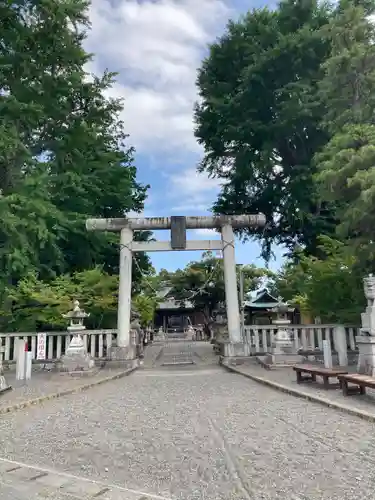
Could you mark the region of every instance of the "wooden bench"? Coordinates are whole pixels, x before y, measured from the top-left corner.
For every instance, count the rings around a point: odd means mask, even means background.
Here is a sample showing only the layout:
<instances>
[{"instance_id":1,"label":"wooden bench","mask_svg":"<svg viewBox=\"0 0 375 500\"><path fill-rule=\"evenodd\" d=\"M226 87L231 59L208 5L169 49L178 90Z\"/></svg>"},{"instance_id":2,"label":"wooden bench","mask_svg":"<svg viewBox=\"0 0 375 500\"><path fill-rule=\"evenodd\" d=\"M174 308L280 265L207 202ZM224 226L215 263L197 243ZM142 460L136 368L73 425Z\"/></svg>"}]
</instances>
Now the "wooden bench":
<instances>
[{"instance_id":1,"label":"wooden bench","mask_svg":"<svg viewBox=\"0 0 375 500\"><path fill-rule=\"evenodd\" d=\"M347 370L339 368L335 368L329 369L323 367L308 365L295 365L293 368L297 375L297 383L300 384L303 382L316 382L316 377L319 376L323 378L323 385L324 389L335 388L337 387L337 384L330 384L329 381L330 377L338 378L340 375L347 374ZM341 388L341 382L340 385Z\"/></svg>"},{"instance_id":2,"label":"wooden bench","mask_svg":"<svg viewBox=\"0 0 375 500\"><path fill-rule=\"evenodd\" d=\"M338 376L343 393L344 396L348 396L354 394L366 394L366 387L370 388L375 389L375 378L366 375L356 374L343 374ZM348 386L349 383L353 384L355 386Z\"/></svg>"}]
</instances>

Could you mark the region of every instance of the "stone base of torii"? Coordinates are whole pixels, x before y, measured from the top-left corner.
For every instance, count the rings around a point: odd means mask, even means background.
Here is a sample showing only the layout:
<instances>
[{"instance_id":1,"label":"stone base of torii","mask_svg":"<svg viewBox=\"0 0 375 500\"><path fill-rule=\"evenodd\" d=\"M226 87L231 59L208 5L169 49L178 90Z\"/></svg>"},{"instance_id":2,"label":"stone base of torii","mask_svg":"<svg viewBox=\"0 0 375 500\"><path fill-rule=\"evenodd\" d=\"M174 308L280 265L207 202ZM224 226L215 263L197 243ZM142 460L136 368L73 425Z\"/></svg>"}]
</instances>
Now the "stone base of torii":
<instances>
[{"instance_id":1,"label":"stone base of torii","mask_svg":"<svg viewBox=\"0 0 375 500\"><path fill-rule=\"evenodd\" d=\"M86 220L86 227L88 231L103 231L120 232L120 250L118 312L118 324L117 345L110 348L110 359L118 361L129 361L135 359L137 355L137 349L132 340L131 329L131 297L132 275L132 252L141 252L198 250L203 251L221 251L223 255L227 318L228 324L228 341L223 344L222 357L227 358L245 357L250 355L249 346L243 343L241 329L237 282L235 254L235 239L233 229L249 227L259 228L265 225L266 221L264 214L256 215L232 215L183 217L185 216L137 218L91 219ZM140 242L133 239L134 231L150 231L171 229L171 241L156 241ZM200 228L220 230L221 240L186 240L186 230Z\"/></svg>"}]
</instances>

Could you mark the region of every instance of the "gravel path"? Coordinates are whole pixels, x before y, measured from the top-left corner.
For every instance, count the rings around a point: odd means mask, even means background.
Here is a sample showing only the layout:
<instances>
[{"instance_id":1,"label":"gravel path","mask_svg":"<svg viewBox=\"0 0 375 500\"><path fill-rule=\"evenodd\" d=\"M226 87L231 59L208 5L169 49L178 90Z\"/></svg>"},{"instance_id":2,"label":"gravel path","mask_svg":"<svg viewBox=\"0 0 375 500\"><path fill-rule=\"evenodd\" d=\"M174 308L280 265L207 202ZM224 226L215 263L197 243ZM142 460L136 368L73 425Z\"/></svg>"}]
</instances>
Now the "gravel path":
<instances>
[{"instance_id":1,"label":"gravel path","mask_svg":"<svg viewBox=\"0 0 375 500\"><path fill-rule=\"evenodd\" d=\"M277 499L304 500L333 499L342 500L372 497L375 478L375 426L351 416L274 391L217 367L198 370L179 369L139 371L130 376L80 394L73 395L3 417L0 421L0 455L5 458L51 468L171 499L190 500L222 500Z\"/></svg>"},{"instance_id":2,"label":"gravel path","mask_svg":"<svg viewBox=\"0 0 375 500\"><path fill-rule=\"evenodd\" d=\"M235 370L241 373L248 374L299 390L314 396L318 396L340 404L364 411L375 416L375 390L367 388L366 395L352 395L348 397L343 396L342 390L338 389L331 389L327 391L323 387L322 380L319 376L317 383L305 383L298 385L296 382L296 373L290 368L274 368L267 370L257 364L243 364L235 367ZM356 372L356 367L349 367L349 371ZM336 382L332 377L330 383Z\"/></svg>"},{"instance_id":3,"label":"gravel path","mask_svg":"<svg viewBox=\"0 0 375 500\"><path fill-rule=\"evenodd\" d=\"M12 386L13 390L5 392L0 395L0 409L32 399L62 391L83 386L105 378L117 375L123 372L123 369L119 369L103 368L96 375L88 377L84 376L78 377L72 377L65 374L59 374L55 372L50 372L39 369L33 371L31 379L25 383L24 381L17 381L15 371L6 371L5 374L7 384Z\"/></svg>"}]
</instances>

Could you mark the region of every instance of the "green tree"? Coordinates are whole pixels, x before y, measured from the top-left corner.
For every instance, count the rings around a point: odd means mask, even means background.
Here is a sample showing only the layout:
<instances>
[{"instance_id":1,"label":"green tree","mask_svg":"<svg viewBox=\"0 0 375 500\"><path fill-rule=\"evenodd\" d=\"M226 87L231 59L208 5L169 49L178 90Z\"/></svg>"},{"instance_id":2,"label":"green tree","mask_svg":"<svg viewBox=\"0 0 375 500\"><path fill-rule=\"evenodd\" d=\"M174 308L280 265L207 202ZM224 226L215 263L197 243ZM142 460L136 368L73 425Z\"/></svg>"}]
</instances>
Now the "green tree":
<instances>
[{"instance_id":1,"label":"green tree","mask_svg":"<svg viewBox=\"0 0 375 500\"><path fill-rule=\"evenodd\" d=\"M143 294L137 294L132 300L132 305L136 311L140 314L140 323L143 328L148 327L153 321L156 309L158 302L158 298L155 296L151 296Z\"/></svg>"},{"instance_id":2,"label":"green tree","mask_svg":"<svg viewBox=\"0 0 375 500\"><path fill-rule=\"evenodd\" d=\"M80 306L91 314L85 323L88 328L115 328L117 319L117 300L118 280L117 276L112 276L104 272L99 266L93 269L68 275L61 275L48 282L43 281L38 278L35 272L30 272L14 286L7 290L7 294L12 301L13 306L11 312L6 308L0 309L0 316L5 327L4 331L27 331L66 330L67 322L61 315L72 309L72 302L76 299L80 301Z\"/></svg>"},{"instance_id":3,"label":"green tree","mask_svg":"<svg viewBox=\"0 0 375 500\"><path fill-rule=\"evenodd\" d=\"M118 273L118 235L87 233L84 222L88 216L121 217L131 210L138 211L142 210L147 188L137 182L132 150L119 115L122 109L122 101L105 97L114 80L114 74L107 72L100 78L86 73L84 68L92 56L85 52L82 45L89 27L87 12L89 2L84 0L38 1L20 0L16 2L1 2L0 15L2 23L2 41L0 49L0 206L3 221L0 227L0 263L1 289L16 283L31 270L43 280L49 280L62 273L80 272L101 263L108 273ZM134 273L135 281L140 279L139 268L147 272L150 264L147 256L139 254ZM140 238L150 237L148 233L136 235Z\"/></svg>"},{"instance_id":4,"label":"green tree","mask_svg":"<svg viewBox=\"0 0 375 500\"><path fill-rule=\"evenodd\" d=\"M166 270L162 268L157 274L154 268L150 268L148 274L144 274L138 284L137 293L139 292L150 297L155 297L166 287L170 286L171 280L174 273Z\"/></svg>"},{"instance_id":5,"label":"green tree","mask_svg":"<svg viewBox=\"0 0 375 500\"><path fill-rule=\"evenodd\" d=\"M323 106L324 114L323 124L330 132L334 134L349 124L369 123L374 121L375 96L373 91L375 86L375 50L374 46L375 34L375 26L369 15L375 12L375 2L373 1L342 2L341 7L328 24L322 29L322 33L331 46L329 56L322 65L323 74L318 86L320 99ZM370 2L373 6L370 11Z\"/></svg>"},{"instance_id":6,"label":"green tree","mask_svg":"<svg viewBox=\"0 0 375 500\"><path fill-rule=\"evenodd\" d=\"M320 95L325 108L324 125L333 135L326 147L315 157L318 168L317 178L323 198L337 207L339 235L356 243L369 242L374 239L373 218L375 211L375 191L374 187L375 175L375 122L374 118L375 98L375 30L373 22L368 18L368 13L375 10L374 2L357 2L353 4L346 4L329 25L325 35L330 38L332 46L331 56L323 65L324 77L320 83Z\"/></svg>"},{"instance_id":7,"label":"green tree","mask_svg":"<svg viewBox=\"0 0 375 500\"><path fill-rule=\"evenodd\" d=\"M327 204L323 204L312 178L316 170L313 160L316 151L326 144L330 136L320 125L323 108L317 96L317 85L322 75L322 64L330 53L329 39L322 36L322 28L328 24L335 12L329 5L315 0L283 0L275 10L265 9L251 11L239 21L229 23L225 34L210 47L210 53L198 74L198 87L201 100L196 109L196 136L205 149L205 155L199 169L223 179L223 188L214 207L215 213L249 213L264 212L268 221L267 229L258 232L258 237L266 242L265 250L270 250L270 242L283 244L292 250L298 242L311 254L317 253L319 234L333 234L335 227L335 211ZM254 234L244 230L244 235Z\"/></svg>"},{"instance_id":8,"label":"green tree","mask_svg":"<svg viewBox=\"0 0 375 500\"><path fill-rule=\"evenodd\" d=\"M336 204L340 223L338 227L338 234L353 241L352 244L365 241L369 242L374 239L375 233L373 222L375 211L375 126L364 124L360 125L347 125L335 135L323 151L317 157L320 171L317 177L322 187L322 194L327 200L331 200Z\"/></svg>"},{"instance_id":9,"label":"green tree","mask_svg":"<svg viewBox=\"0 0 375 500\"><path fill-rule=\"evenodd\" d=\"M205 313L207 321L209 316L218 304L225 302L225 286L224 277L223 260L215 257L209 251L203 255L202 261L194 261L188 264L185 269L177 271L171 275L170 282L172 286L172 295L183 304L189 300L195 307ZM253 265L247 265L242 267L242 271L244 279L244 288L245 292L250 292L258 288L264 278L272 276L271 272L265 269L259 268ZM237 274L237 284L239 293L239 278L240 270L238 265Z\"/></svg>"},{"instance_id":10,"label":"green tree","mask_svg":"<svg viewBox=\"0 0 375 500\"><path fill-rule=\"evenodd\" d=\"M286 300L299 306L307 312L327 323L342 323L358 325L360 321L360 315L364 307L364 300L362 280L363 275L357 259L350 247L341 242L323 236L320 240L320 250L321 258L300 254L295 256L295 262L288 262L276 277L275 282L275 287L278 293Z\"/></svg>"}]
</instances>

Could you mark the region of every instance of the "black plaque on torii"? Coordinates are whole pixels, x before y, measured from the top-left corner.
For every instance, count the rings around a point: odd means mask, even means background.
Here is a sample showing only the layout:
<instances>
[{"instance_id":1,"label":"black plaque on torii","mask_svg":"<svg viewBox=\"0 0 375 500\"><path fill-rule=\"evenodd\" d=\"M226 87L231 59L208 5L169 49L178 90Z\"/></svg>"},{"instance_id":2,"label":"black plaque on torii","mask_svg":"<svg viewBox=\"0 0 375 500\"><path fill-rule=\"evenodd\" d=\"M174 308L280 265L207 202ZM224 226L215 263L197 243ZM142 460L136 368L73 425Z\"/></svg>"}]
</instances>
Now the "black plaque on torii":
<instances>
[{"instance_id":1,"label":"black plaque on torii","mask_svg":"<svg viewBox=\"0 0 375 500\"><path fill-rule=\"evenodd\" d=\"M174 250L182 250L186 249L186 216L171 216L171 248Z\"/></svg>"}]
</instances>

